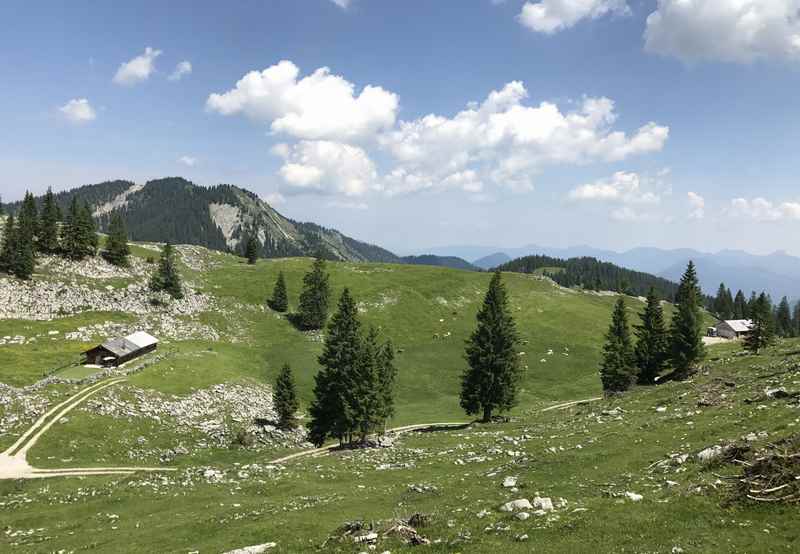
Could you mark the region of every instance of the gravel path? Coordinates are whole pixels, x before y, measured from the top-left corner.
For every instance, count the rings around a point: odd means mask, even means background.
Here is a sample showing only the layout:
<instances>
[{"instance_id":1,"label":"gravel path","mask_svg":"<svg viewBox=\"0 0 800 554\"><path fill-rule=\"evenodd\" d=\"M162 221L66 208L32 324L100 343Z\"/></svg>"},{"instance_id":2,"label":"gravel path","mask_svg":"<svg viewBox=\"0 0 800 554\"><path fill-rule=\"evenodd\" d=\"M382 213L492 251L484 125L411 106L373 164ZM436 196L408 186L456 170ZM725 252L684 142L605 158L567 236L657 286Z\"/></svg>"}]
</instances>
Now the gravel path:
<instances>
[{"instance_id":1,"label":"gravel path","mask_svg":"<svg viewBox=\"0 0 800 554\"><path fill-rule=\"evenodd\" d=\"M72 410L92 396L105 389L125 381L126 377L117 377L111 379L100 381L83 389L74 395L50 409L38 419L34 423L15 443L0 455L0 479L28 479L61 476L118 475L128 475L140 471L174 471L174 468L137 468L133 467L41 469L35 468L27 463L27 453L49 428Z\"/></svg>"}]
</instances>

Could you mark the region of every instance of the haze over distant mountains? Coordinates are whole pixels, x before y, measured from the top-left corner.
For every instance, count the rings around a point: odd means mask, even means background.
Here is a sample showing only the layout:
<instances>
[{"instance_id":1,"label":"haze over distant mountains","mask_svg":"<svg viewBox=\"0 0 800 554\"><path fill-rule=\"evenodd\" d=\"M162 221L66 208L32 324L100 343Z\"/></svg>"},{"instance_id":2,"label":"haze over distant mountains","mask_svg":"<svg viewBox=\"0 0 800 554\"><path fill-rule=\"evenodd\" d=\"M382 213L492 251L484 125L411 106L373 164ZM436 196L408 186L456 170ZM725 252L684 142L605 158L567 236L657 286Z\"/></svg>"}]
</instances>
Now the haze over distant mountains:
<instances>
[{"instance_id":1,"label":"haze over distant mountains","mask_svg":"<svg viewBox=\"0 0 800 554\"><path fill-rule=\"evenodd\" d=\"M444 256L457 256L470 261L476 266L488 269L512 259L527 255L538 254L562 258L589 256L634 270L650 273L672 280L679 280L689 260L693 260L697 266L700 282L705 293L713 295L722 281L735 293L739 288L745 292L766 290L777 302L783 295L793 299L800 299L800 258L778 251L768 255L757 255L738 250L725 250L715 253L709 253L687 248L679 249L663 249L652 247L640 247L622 252L585 246L554 248L530 244L516 249L488 246L461 245L430 248L425 251Z\"/></svg>"}]
</instances>

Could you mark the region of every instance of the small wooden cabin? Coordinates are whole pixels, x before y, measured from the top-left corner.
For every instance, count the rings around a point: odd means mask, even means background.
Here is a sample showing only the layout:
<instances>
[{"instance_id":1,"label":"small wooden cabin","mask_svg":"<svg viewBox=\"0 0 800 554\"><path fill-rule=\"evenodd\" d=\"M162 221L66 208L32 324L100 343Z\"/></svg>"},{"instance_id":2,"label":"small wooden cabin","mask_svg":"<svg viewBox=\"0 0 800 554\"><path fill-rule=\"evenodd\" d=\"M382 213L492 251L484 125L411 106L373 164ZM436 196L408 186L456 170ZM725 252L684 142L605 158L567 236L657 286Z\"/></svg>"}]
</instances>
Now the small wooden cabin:
<instances>
[{"instance_id":1,"label":"small wooden cabin","mask_svg":"<svg viewBox=\"0 0 800 554\"><path fill-rule=\"evenodd\" d=\"M83 363L87 365L96 365L104 367L117 367L131 360L153 351L157 348L158 340L147 333L140 331L126 337L110 340L83 353L84 359Z\"/></svg>"},{"instance_id":2,"label":"small wooden cabin","mask_svg":"<svg viewBox=\"0 0 800 554\"><path fill-rule=\"evenodd\" d=\"M716 327L717 333L718 336L729 339L739 339L743 338L750 333L752 325L752 320L726 320L718 323Z\"/></svg>"}]
</instances>

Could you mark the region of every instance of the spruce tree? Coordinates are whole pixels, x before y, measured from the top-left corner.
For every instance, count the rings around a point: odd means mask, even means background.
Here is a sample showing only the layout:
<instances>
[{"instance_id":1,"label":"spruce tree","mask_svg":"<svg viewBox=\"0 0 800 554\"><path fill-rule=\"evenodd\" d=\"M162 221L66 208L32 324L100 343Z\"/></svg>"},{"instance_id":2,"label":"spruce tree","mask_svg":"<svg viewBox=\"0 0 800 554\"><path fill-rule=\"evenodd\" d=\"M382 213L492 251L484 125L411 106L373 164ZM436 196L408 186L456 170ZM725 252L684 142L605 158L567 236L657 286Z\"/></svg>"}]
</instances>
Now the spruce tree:
<instances>
[{"instance_id":1,"label":"spruce tree","mask_svg":"<svg viewBox=\"0 0 800 554\"><path fill-rule=\"evenodd\" d=\"M16 241L15 242L15 250L13 262L13 273L18 279L27 280L32 277L35 267L35 263L34 244L33 240L19 240L26 232L18 223L15 232Z\"/></svg>"},{"instance_id":2,"label":"spruce tree","mask_svg":"<svg viewBox=\"0 0 800 554\"><path fill-rule=\"evenodd\" d=\"M724 283L721 283L718 290L717 295L714 299L712 307L714 312L720 320L730 320L733 316L733 302L730 291L725 287Z\"/></svg>"},{"instance_id":3,"label":"spruce tree","mask_svg":"<svg viewBox=\"0 0 800 554\"><path fill-rule=\"evenodd\" d=\"M103 254L104 258L111 264L122 267L127 267L129 264L130 249L128 243L128 237L125 222L120 213L114 211L109 226L109 234L107 239L105 252Z\"/></svg>"},{"instance_id":4,"label":"spruce tree","mask_svg":"<svg viewBox=\"0 0 800 554\"><path fill-rule=\"evenodd\" d=\"M64 255L68 258L75 260L83 258L79 235L80 215L80 208L78 202L77 197L73 196L63 225L61 231L61 248Z\"/></svg>"},{"instance_id":5,"label":"spruce tree","mask_svg":"<svg viewBox=\"0 0 800 554\"><path fill-rule=\"evenodd\" d=\"M259 244L257 239L252 235L250 235L247 240L245 246L245 257L247 260L249 265L254 265L257 263L259 255Z\"/></svg>"},{"instance_id":6,"label":"spruce tree","mask_svg":"<svg viewBox=\"0 0 800 554\"><path fill-rule=\"evenodd\" d=\"M669 344L668 335L664 321L663 310L654 288L651 288L647 298L645 310L640 314L641 324L635 327L635 333L638 338L634 352L638 371L638 384L653 384L666 365L669 355Z\"/></svg>"},{"instance_id":7,"label":"spruce tree","mask_svg":"<svg viewBox=\"0 0 800 554\"><path fill-rule=\"evenodd\" d=\"M0 246L0 271L10 274L15 273L16 261L16 257L18 249L16 237L16 230L15 219L13 214L7 217L3 230L3 235L2 246Z\"/></svg>"},{"instance_id":8,"label":"spruce tree","mask_svg":"<svg viewBox=\"0 0 800 554\"><path fill-rule=\"evenodd\" d=\"M279 420L279 425L281 429L290 430L295 428L297 423L296 413L299 407L294 379L289 365L285 364L279 373L275 383L274 404Z\"/></svg>"},{"instance_id":9,"label":"spruce tree","mask_svg":"<svg viewBox=\"0 0 800 554\"><path fill-rule=\"evenodd\" d=\"M482 306L477 315L477 326L467 342L465 358L469 366L462 376L460 399L460 404L467 414L472 415L482 414L482 422L490 422L494 411L507 411L517 403L518 386L521 376L517 352L518 334L509 306L507 292L501 278L501 274L498 270L492 277Z\"/></svg>"},{"instance_id":10,"label":"spruce tree","mask_svg":"<svg viewBox=\"0 0 800 554\"><path fill-rule=\"evenodd\" d=\"M702 360L705 354L705 350L702 340L702 314L700 306L701 295L694 264L690 261L680 283L677 297L678 303L670 328L670 358L673 368L678 376L685 377L691 369L693 365Z\"/></svg>"},{"instance_id":11,"label":"spruce tree","mask_svg":"<svg viewBox=\"0 0 800 554\"><path fill-rule=\"evenodd\" d=\"M635 356L628 323L624 298L620 297L615 304L609 329L606 335L606 340L603 350L600 372L603 389L606 394L618 393L627 390L636 380Z\"/></svg>"},{"instance_id":12,"label":"spruce tree","mask_svg":"<svg viewBox=\"0 0 800 554\"><path fill-rule=\"evenodd\" d=\"M793 332L792 336L796 337L800 336L800 300L794 306L793 313L793 317L792 328Z\"/></svg>"},{"instance_id":13,"label":"spruce tree","mask_svg":"<svg viewBox=\"0 0 800 554\"><path fill-rule=\"evenodd\" d=\"M277 280L275 284L271 298L268 300L268 304L272 310L282 313L286 312L288 309L288 298L285 280L283 272L280 271Z\"/></svg>"},{"instance_id":14,"label":"spruce tree","mask_svg":"<svg viewBox=\"0 0 800 554\"><path fill-rule=\"evenodd\" d=\"M361 342L359 360L355 367L352 377L348 380L347 401L352 419L351 424L361 443L365 442L368 434L381 424L380 415L380 408L381 400L378 373L379 349L377 342L378 332L373 326Z\"/></svg>"},{"instance_id":15,"label":"spruce tree","mask_svg":"<svg viewBox=\"0 0 800 554\"><path fill-rule=\"evenodd\" d=\"M781 300L775 315L775 329L778 336L783 337L791 337L793 334L793 329L791 309L788 299L785 295Z\"/></svg>"},{"instance_id":16,"label":"spruce tree","mask_svg":"<svg viewBox=\"0 0 800 554\"><path fill-rule=\"evenodd\" d=\"M379 406L379 418L385 430L387 421L393 417L395 412L394 401L394 388L397 375L397 370L394 364L394 347L391 341L388 339L381 349L378 356L378 382L380 403Z\"/></svg>"},{"instance_id":17,"label":"spruce tree","mask_svg":"<svg viewBox=\"0 0 800 554\"><path fill-rule=\"evenodd\" d=\"M742 319L746 319L747 315L747 302L743 293L741 290L738 290L734 300L733 319L741 320Z\"/></svg>"},{"instance_id":18,"label":"spruce tree","mask_svg":"<svg viewBox=\"0 0 800 554\"><path fill-rule=\"evenodd\" d=\"M97 226L94 220L89 204L85 202L80 211L79 222L80 220L79 229L80 242L82 249L83 257L92 256L96 255L98 249L99 243L97 232Z\"/></svg>"},{"instance_id":19,"label":"spruce tree","mask_svg":"<svg viewBox=\"0 0 800 554\"><path fill-rule=\"evenodd\" d=\"M330 292L329 277L325 270L325 260L318 256L314 261L312 268L303 278L303 289L299 298L298 321L300 328L307 330L313 330L322 329L327 319Z\"/></svg>"},{"instance_id":20,"label":"spruce tree","mask_svg":"<svg viewBox=\"0 0 800 554\"><path fill-rule=\"evenodd\" d=\"M318 446L322 445L327 437L337 438L341 444L349 438L353 430L353 417L348 400L348 394L358 367L362 360L361 331L356 304L348 289L343 290L336 312L331 319L325 339L325 345L319 358L320 369L314 379L314 399L309 408L311 419L308 424L309 440Z\"/></svg>"},{"instance_id":21,"label":"spruce tree","mask_svg":"<svg viewBox=\"0 0 800 554\"><path fill-rule=\"evenodd\" d=\"M744 348L752 353L757 354L764 348L770 345L774 339L774 326L769 299L763 291L753 304L750 315L751 323L750 331L745 336L743 343Z\"/></svg>"},{"instance_id":22,"label":"spruce tree","mask_svg":"<svg viewBox=\"0 0 800 554\"><path fill-rule=\"evenodd\" d=\"M32 193L26 191L22 204L18 213L17 222L17 238L19 242L30 242L33 246L37 238L39 227L39 220L38 211L35 199Z\"/></svg>"},{"instance_id":23,"label":"spruce tree","mask_svg":"<svg viewBox=\"0 0 800 554\"><path fill-rule=\"evenodd\" d=\"M62 217L60 209L56 203L52 188L48 188L47 192L45 195L39 221L39 233L37 245L40 252L47 254L54 254L58 252L59 248L59 239L58 226Z\"/></svg>"},{"instance_id":24,"label":"spruce tree","mask_svg":"<svg viewBox=\"0 0 800 554\"><path fill-rule=\"evenodd\" d=\"M175 258L174 249L170 243L166 243L162 251L157 270L151 278L149 286L152 291L158 292L163 291L170 295L174 299L180 299L184 297L183 289L180 276L177 269L177 264Z\"/></svg>"}]
</instances>

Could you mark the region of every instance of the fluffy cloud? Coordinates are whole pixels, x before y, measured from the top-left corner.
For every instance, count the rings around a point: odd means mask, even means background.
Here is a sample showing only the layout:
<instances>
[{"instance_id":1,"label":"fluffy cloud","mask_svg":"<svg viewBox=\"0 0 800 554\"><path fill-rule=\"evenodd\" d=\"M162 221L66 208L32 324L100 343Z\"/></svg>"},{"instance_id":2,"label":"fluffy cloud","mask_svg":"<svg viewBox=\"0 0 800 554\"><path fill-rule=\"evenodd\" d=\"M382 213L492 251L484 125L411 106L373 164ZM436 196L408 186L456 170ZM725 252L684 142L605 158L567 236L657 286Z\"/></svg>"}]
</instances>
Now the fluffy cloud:
<instances>
[{"instance_id":1,"label":"fluffy cloud","mask_svg":"<svg viewBox=\"0 0 800 554\"><path fill-rule=\"evenodd\" d=\"M690 206L689 219L703 219L705 215L705 201L703 197L698 194L691 191L687 193L688 201Z\"/></svg>"},{"instance_id":2,"label":"fluffy cloud","mask_svg":"<svg viewBox=\"0 0 800 554\"><path fill-rule=\"evenodd\" d=\"M58 109L69 122L79 124L87 123L96 119L96 113L87 98L82 98L78 99L72 99Z\"/></svg>"},{"instance_id":3,"label":"fluffy cloud","mask_svg":"<svg viewBox=\"0 0 800 554\"><path fill-rule=\"evenodd\" d=\"M536 32L551 34L572 27L584 19L595 19L610 14L629 14L630 10L625 0L541 0L537 2L526 1L518 18L522 25Z\"/></svg>"},{"instance_id":4,"label":"fluffy cloud","mask_svg":"<svg viewBox=\"0 0 800 554\"><path fill-rule=\"evenodd\" d=\"M357 96L354 85L340 76L332 75L328 68L320 68L310 75L299 79L299 69L292 62L284 60L262 71L251 71L238 81L234 89L221 94L211 94L207 100L207 109L225 115L243 114L255 120L270 123L273 132L286 134L300 139L344 141L358 140L370 137L380 130L389 128L394 124L398 107L398 96L379 87L367 85Z\"/></svg>"},{"instance_id":5,"label":"fluffy cloud","mask_svg":"<svg viewBox=\"0 0 800 554\"><path fill-rule=\"evenodd\" d=\"M273 192L266 195L264 199L268 204L274 207L280 205L285 204L286 198L279 192Z\"/></svg>"},{"instance_id":6,"label":"fluffy cloud","mask_svg":"<svg viewBox=\"0 0 800 554\"><path fill-rule=\"evenodd\" d=\"M284 145L272 149L274 153L283 157L284 163L278 172L286 184L285 191L289 193L309 192L323 194L336 194L351 197L361 196L377 186L377 171L374 164L363 149L350 145L329 141L302 141L292 146Z\"/></svg>"},{"instance_id":7,"label":"fluffy cloud","mask_svg":"<svg viewBox=\"0 0 800 554\"><path fill-rule=\"evenodd\" d=\"M569 194L569 199L581 201L610 201L628 204L658 204L661 199L660 193L656 192L643 190L642 179L639 174L631 172L617 172L609 179L599 180L589 184L582 185L572 190ZM652 185L649 179L645 179L648 185Z\"/></svg>"},{"instance_id":8,"label":"fluffy cloud","mask_svg":"<svg viewBox=\"0 0 800 554\"><path fill-rule=\"evenodd\" d=\"M745 63L768 58L800 60L800 0L659 0L657 10L648 17L645 35L645 46L648 51L675 57L687 62L710 60Z\"/></svg>"},{"instance_id":9,"label":"fluffy cloud","mask_svg":"<svg viewBox=\"0 0 800 554\"><path fill-rule=\"evenodd\" d=\"M187 156L185 155L178 158L178 162L188 167L194 167L197 163L197 158L191 156Z\"/></svg>"},{"instance_id":10,"label":"fluffy cloud","mask_svg":"<svg viewBox=\"0 0 800 554\"><path fill-rule=\"evenodd\" d=\"M737 198L731 200L726 212L729 217L748 219L756 221L776 221L788 219L800 220L800 203L796 202L783 202L777 204L760 197L751 199Z\"/></svg>"},{"instance_id":11,"label":"fluffy cloud","mask_svg":"<svg viewBox=\"0 0 800 554\"><path fill-rule=\"evenodd\" d=\"M347 9L350 5L352 2L352 0L331 0L334 4L343 9Z\"/></svg>"},{"instance_id":12,"label":"fluffy cloud","mask_svg":"<svg viewBox=\"0 0 800 554\"><path fill-rule=\"evenodd\" d=\"M114 77L113 82L120 85L131 86L141 82L147 80L155 70L155 61L157 57L161 55L161 51L147 46L143 55L138 56L127 62L121 64Z\"/></svg>"},{"instance_id":13,"label":"fluffy cloud","mask_svg":"<svg viewBox=\"0 0 800 554\"><path fill-rule=\"evenodd\" d=\"M192 64L188 61L185 60L178 63L172 73L168 78L171 81L178 81L182 79L185 75L191 74L192 70Z\"/></svg>"},{"instance_id":14,"label":"fluffy cloud","mask_svg":"<svg viewBox=\"0 0 800 554\"><path fill-rule=\"evenodd\" d=\"M668 137L670 128L650 122L641 127L631 136L611 128L616 119L613 100L605 98L585 98L577 110L563 112L553 103L543 102L536 106L525 105L524 101L528 94L522 82L511 82L499 91L492 91L482 104L471 104L452 118L432 114L412 121L403 121L393 130L380 135L380 143L394 158L397 167L383 180L389 194L436 188L449 188L460 185L467 190L481 190L487 182L519 191L531 190L534 175L544 166L622 160L633 155L661 150Z\"/></svg>"}]
</instances>

